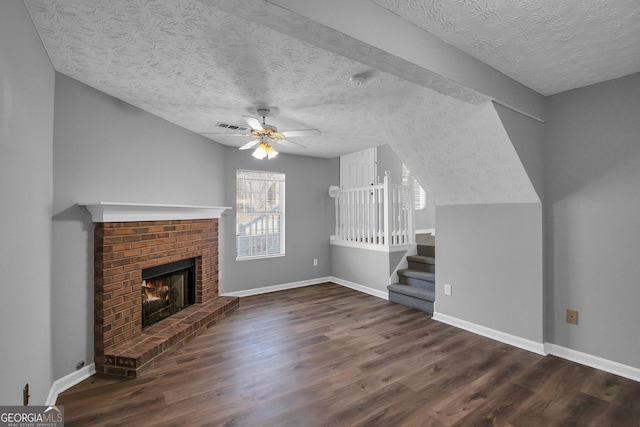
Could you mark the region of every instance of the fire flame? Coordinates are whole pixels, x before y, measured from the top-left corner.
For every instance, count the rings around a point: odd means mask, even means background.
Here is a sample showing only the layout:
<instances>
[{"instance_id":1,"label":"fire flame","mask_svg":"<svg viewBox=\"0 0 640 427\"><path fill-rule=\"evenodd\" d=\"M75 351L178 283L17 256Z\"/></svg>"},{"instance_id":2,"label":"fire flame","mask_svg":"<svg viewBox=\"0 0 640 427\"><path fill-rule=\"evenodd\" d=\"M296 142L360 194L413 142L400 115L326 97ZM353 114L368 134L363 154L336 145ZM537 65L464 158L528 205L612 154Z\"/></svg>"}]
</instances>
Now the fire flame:
<instances>
[{"instance_id":1,"label":"fire flame","mask_svg":"<svg viewBox=\"0 0 640 427\"><path fill-rule=\"evenodd\" d=\"M143 302L148 302L162 299L169 300L169 287L162 284L162 280L149 281L143 280L142 283L142 294Z\"/></svg>"}]
</instances>

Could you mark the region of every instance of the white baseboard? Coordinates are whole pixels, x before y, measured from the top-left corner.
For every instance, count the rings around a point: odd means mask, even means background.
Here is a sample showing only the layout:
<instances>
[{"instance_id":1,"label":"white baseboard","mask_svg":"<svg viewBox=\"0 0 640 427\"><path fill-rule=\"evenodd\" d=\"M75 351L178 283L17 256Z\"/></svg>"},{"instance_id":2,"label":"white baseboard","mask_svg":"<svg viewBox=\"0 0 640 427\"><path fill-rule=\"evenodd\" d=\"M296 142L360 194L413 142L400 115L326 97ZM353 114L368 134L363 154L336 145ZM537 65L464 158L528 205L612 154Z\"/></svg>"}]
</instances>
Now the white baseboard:
<instances>
[{"instance_id":1,"label":"white baseboard","mask_svg":"<svg viewBox=\"0 0 640 427\"><path fill-rule=\"evenodd\" d=\"M382 299L388 300L388 292L382 291L352 282L338 278L334 277L329 277L330 281L339 285L353 289Z\"/></svg>"},{"instance_id":2,"label":"white baseboard","mask_svg":"<svg viewBox=\"0 0 640 427\"><path fill-rule=\"evenodd\" d=\"M545 342L544 344L525 339L463 320L436 312L433 315L433 319L507 344L520 348L545 356L549 354L577 363L610 373L636 381L640 381L640 369L564 347L551 343Z\"/></svg>"},{"instance_id":3,"label":"white baseboard","mask_svg":"<svg viewBox=\"0 0 640 427\"><path fill-rule=\"evenodd\" d=\"M437 321L451 325L477 334L483 336L526 350L542 355L547 355L544 344L533 341L509 334L496 330L440 313L434 312L432 318Z\"/></svg>"},{"instance_id":4,"label":"white baseboard","mask_svg":"<svg viewBox=\"0 0 640 427\"><path fill-rule=\"evenodd\" d=\"M547 353L559 357L587 366L623 377L640 382L640 369L602 358L547 342L544 346Z\"/></svg>"},{"instance_id":5,"label":"white baseboard","mask_svg":"<svg viewBox=\"0 0 640 427\"><path fill-rule=\"evenodd\" d=\"M328 282L332 282L361 292L387 300L388 300L388 295L386 292L377 290L366 286L351 282L331 276L326 277L297 282L270 286L233 292L227 292L220 295L222 296L243 297L255 295L302 287L315 285Z\"/></svg>"},{"instance_id":6,"label":"white baseboard","mask_svg":"<svg viewBox=\"0 0 640 427\"><path fill-rule=\"evenodd\" d=\"M50 390L46 401L43 405L50 406L55 406L58 395L68 389L95 374L95 364L92 363L57 380L53 383Z\"/></svg>"},{"instance_id":7,"label":"white baseboard","mask_svg":"<svg viewBox=\"0 0 640 427\"><path fill-rule=\"evenodd\" d=\"M263 287L239 291L222 293L221 296L243 297L285 290L314 285L333 281L333 277L326 277L322 278L319 278L296 282Z\"/></svg>"}]
</instances>

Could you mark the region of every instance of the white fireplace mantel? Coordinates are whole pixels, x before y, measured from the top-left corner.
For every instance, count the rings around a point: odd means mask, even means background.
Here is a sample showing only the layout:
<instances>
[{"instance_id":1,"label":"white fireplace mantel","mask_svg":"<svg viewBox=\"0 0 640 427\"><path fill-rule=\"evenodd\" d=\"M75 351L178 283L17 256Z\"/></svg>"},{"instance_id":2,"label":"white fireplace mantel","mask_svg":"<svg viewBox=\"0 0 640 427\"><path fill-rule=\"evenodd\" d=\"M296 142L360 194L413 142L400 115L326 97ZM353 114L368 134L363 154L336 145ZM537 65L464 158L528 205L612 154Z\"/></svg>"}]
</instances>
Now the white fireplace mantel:
<instances>
[{"instance_id":1,"label":"white fireplace mantel","mask_svg":"<svg viewBox=\"0 0 640 427\"><path fill-rule=\"evenodd\" d=\"M92 203L78 203L78 205L86 208L91 213L93 223L104 222L117 222L150 221L203 219L220 218L224 211L232 208L226 207L182 205L150 204L106 202L94 202Z\"/></svg>"}]
</instances>

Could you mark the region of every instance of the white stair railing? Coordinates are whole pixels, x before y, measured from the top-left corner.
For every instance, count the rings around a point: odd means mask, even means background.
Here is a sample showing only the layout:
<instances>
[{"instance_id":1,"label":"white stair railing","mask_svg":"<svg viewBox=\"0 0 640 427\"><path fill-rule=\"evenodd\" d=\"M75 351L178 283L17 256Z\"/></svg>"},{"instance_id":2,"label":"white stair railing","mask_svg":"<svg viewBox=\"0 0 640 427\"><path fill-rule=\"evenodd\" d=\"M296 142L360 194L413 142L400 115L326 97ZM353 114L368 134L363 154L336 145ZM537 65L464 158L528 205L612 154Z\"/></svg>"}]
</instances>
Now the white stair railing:
<instances>
[{"instance_id":1,"label":"white stair railing","mask_svg":"<svg viewBox=\"0 0 640 427\"><path fill-rule=\"evenodd\" d=\"M414 213L412 179L410 185L391 185L389 175L386 171L383 183L364 187L345 189L338 189L330 191L331 196L335 198L335 219L336 223L335 234L331 238L332 244L366 248L378 250L390 250L415 243Z\"/></svg>"}]
</instances>

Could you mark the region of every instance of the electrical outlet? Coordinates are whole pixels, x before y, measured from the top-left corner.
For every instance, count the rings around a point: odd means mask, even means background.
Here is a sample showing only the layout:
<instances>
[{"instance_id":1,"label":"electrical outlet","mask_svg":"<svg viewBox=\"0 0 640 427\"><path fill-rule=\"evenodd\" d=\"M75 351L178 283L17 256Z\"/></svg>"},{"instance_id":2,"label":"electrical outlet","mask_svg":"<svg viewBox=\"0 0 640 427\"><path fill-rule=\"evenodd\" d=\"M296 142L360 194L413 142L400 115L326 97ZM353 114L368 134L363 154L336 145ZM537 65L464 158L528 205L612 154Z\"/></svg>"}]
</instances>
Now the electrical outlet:
<instances>
[{"instance_id":1,"label":"electrical outlet","mask_svg":"<svg viewBox=\"0 0 640 427\"><path fill-rule=\"evenodd\" d=\"M444 294L448 296L451 296L452 294L452 286L449 284L445 284L444 287Z\"/></svg>"},{"instance_id":2,"label":"electrical outlet","mask_svg":"<svg viewBox=\"0 0 640 427\"><path fill-rule=\"evenodd\" d=\"M318 266L318 259L314 259L313 261L313 265L316 266Z\"/></svg>"},{"instance_id":3,"label":"electrical outlet","mask_svg":"<svg viewBox=\"0 0 640 427\"><path fill-rule=\"evenodd\" d=\"M578 311L567 309L566 312L566 322L569 323L574 324L578 324Z\"/></svg>"}]
</instances>

